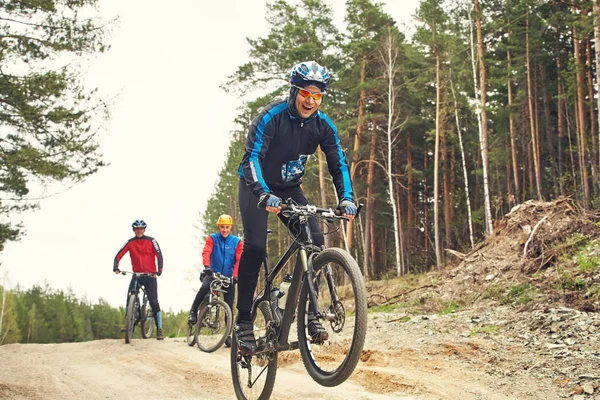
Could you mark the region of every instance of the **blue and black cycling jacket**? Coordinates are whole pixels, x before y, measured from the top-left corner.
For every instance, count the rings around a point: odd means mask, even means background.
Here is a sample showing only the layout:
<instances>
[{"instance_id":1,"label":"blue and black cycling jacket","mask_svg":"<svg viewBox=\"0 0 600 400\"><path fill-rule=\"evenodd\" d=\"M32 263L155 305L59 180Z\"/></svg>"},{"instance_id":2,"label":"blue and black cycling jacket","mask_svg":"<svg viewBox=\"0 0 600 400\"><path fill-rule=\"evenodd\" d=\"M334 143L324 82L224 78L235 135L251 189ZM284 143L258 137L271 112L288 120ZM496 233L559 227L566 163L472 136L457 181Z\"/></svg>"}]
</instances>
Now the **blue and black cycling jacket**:
<instances>
[{"instance_id":1,"label":"blue and black cycling jacket","mask_svg":"<svg viewBox=\"0 0 600 400\"><path fill-rule=\"evenodd\" d=\"M315 153L319 145L326 156L329 171L333 179L339 201L345 200L354 201L354 197L348 164L340 143L336 127L327 115L319 110L309 118L303 119L295 117L289 112L287 100L280 100L266 106L250 126L245 146L245 152L238 173L252 189L253 193L259 198L263 193L270 193L272 189L282 189L300 185L305 171L305 166L309 156Z\"/></svg>"}]
</instances>

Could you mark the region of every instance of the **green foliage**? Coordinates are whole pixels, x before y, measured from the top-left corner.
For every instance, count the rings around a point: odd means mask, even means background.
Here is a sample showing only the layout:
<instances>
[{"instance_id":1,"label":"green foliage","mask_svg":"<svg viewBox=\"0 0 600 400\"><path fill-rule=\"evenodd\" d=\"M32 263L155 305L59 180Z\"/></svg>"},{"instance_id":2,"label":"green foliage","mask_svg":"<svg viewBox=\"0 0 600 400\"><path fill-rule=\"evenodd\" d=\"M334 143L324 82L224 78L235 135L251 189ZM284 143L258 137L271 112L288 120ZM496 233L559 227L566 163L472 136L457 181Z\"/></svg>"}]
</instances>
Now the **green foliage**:
<instances>
[{"instance_id":1,"label":"green foliage","mask_svg":"<svg viewBox=\"0 0 600 400\"><path fill-rule=\"evenodd\" d=\"M577 256L577 268L584 272L596 270L600 267L600 259L596 256L589 255L585 252L580 252Z\"/></svg>"},{"instance_id":2,"label":"green foliage","mask_svg":"<svg viewBox=\"0 0 600 400\"><path fill-rule=\"evenodd\" d=\"M3 199L0 203L0 252L7 240L18 240L22 225L12 223L8 218L12 214L35 208L36 204L24 201L34 183L43 184L54 182L79 182L95 172L103 165L96 140L98 118L103 116L105 105L96 98L94 91L88 92L80 85L78 75L71 65L52 69L57 61L105 51L104 37L106 29L102 22L94 19L81 19L80 15L97 5L97 0L60 1L54 0L34 0L25 2L3 2L0 6L4 21L0 28L0 123L0 194Z\"/></svg>"},{"instance_id":3,"label":"green foliage","mask_svg":"<svg viewBox=\"0 0 600 400\"><path fill-rule=\"evenodd\" d=\"M35 286L28 290L24 291L18 288L7 293L0 333L0 344L15 343L56 343L77 342L104 339L123 339L123 334L121 330L125 322L125 311L123 307L114 308L104 299L99 299L97 304L92 304L87 301L77 299L71 291L54 290L47 285L43 287ZM183 311L176 313L163 310L163 330L166 337L178 337L186 335L187 313ZM0 310L3 306L3 289L0 285ZM138 327L134 333L134 338L141 338L141 332Z\"/></svg>"},{"instance_id":4,"label":"green foliage","mask_svg":"<svg viewBox=\"0 0 600 400\"><path fill-rule=\"evenodd\" d=\"M537 292L534 286L528 283L523 283L518 285L498 284L493 284L486 287L482 294L482 298L487 299L491 299L499 301L502 304L525 304L533 300Z\"/></svg>"},{"instance_id":5,"label":"green foliage","mask_svg":"<svg viewBox=\"0 0 600 400\"><path fill-rule=\"evenodd\" d=\"M471 336L475 336L478 334L496 334L500 331L500 327L496 325L487 325L485 326L477 327L472 329L470 333Z\"/></svg>"},{"instance_id":6,"label":"green foliage","mask_svg":"<svg viewBox=\"0 0 600 400\"><path fill-rule=\"evenodd\" d=\"M561 289L566 290L581 291L585 289L587 285L586 281L581 277L575 275L573 271L569 270L564 270L559 273L559 278L558 283Z\"/></svg>"},{"instance_id":7,"label":"green foliage","mask_svg":"<svg viewBox=\"0 0 600 400\"><path fill-rule=\"evenodd\" d=\"M445 305L439 312L440 315L445 315L453 313L459 310L460 307L459 306L456 302L452 301L451 301L446 304Z\"/></svg>"},{"instance_id":8,"label":"green foliage","mask_svg":"<svg viewBox=\"0 0 600 400\"><path fill-rule=\"evenodd\" d=\"M535 289L531 284L527 283L523 283L518 285L510 285L508 289L508 293L505 299L505 302L511 302L516 305L521 304L526 304L532 300L535 293Z\"/></svg>"},{"instance_id":9,"label":"green foliage","mask_svg":"<svg viewBox=\"0 0 600 400\"><path fill-rule=\"evenodd\" d=\"M371 313L390 312L402 306L399 304L387 304L385 305L371 307L367 310Z\"/></svg>"}]
</instances>

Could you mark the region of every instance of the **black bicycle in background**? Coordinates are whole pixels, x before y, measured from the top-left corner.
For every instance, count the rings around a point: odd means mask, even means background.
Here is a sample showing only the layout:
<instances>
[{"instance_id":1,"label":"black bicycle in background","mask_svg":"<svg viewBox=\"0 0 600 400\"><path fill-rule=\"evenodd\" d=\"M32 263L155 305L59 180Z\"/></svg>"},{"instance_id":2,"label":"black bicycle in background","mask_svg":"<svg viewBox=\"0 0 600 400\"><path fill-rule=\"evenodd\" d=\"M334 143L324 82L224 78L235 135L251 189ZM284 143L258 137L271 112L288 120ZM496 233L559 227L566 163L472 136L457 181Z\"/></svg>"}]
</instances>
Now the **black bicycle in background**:
<instances>
[{"instance_id":1,"label":"black bicycle in background","mask_svg":"<svg viewBox=\"0 0 600 400\"><path fill-rule=\"evenodd\" d=\"M213 273L213 280L210 285L210 290L201 304L197 323L194 325L188 321L187 334L187 345L192 346L197 345L200 350L210 353L215 351L220 348L231 334L233 323L233 318L232 311L228 304L221 298L226 290L231 284L231 278L225 276L219 273Z\"/></svg>"},{"instance_id":2,"label":"black bicycle in background","mask_svg":"<svg viewBox=\"0 0 600 400\"><path fill-rule=\"evenodd\" d=\"M128 345L133 337L135 326L140 325L141 334L144 339L150 338L154 328L154 319L153 312L150 305L144 285L139 284L139 278L144 277L153 277L155 274L150 274L136 273L128 271L121 271L122 275L130 274L134 276L134 284L129 292L126 312L125 343ZM140 303L139 295L140 289L143 293L142 298L142 302Z\"/></svg>"},{"instance_id":3,"label":"black bicycle in background","mask_svg":"<svg viewBox=\"0 0 600 400\"><path fill-rule=\"evenodd\" d=\"M340 215L339 210L319 208L311 205L300 206L287 199L282 208L282 213L289 218L288 226L295 223L295 231L299 232L274 268L270 269L265 258L264 290L254 299L252 311L257 350L254 355L243 354L238 348L238 342L234 328L231 352L231 370L236 397L241 400L265 400L270 398L275 382L279 352L299 349L306 370L317 383L329 387L341 384L351 375L356 366L364 344L367 327L367 305L365 284L357 263L347 251L337 248L324 249L314 245L308 222L309 218L316 218L332 223L347 219ZM314 342L308 333L308 313L313 314L328 332L328 338L323 342ZM295 253L297 256L292 278L285 294L273 284ZM297 341L289 341L289 335L293 324L297 325ZM285 297L285 304L278 303Z\"/></svg>"}]
</instances>

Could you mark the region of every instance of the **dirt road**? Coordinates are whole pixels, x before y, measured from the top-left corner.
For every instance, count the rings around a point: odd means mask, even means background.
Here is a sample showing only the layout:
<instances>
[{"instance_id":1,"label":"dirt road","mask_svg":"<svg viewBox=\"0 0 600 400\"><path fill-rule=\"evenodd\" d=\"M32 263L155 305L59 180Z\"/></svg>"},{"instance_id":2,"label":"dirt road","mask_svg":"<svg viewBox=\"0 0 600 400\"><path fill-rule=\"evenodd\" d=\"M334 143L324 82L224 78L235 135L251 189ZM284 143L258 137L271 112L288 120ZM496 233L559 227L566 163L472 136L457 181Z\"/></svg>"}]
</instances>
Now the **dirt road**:
<instances>
[{"instance_id":1,"label":"dirt road","mask_svg":"<svg viewBox=\"0 0 600 400\"><path fill-rule=\"evenodd\" d=\"M62 344L19 344L0 347L0 399L13 399L65 400L70 399L195 399L234 399L229 369L229 349L222 348L213 354L202 353L196 348L189 348L182 340L168 339L163 342L152 340L134 340L130 346L119 340L104 340L84 343ZM391 396L369 391L360 384L360 380L346 383L336 388L323 388L311 380L301 367L292 363L281 369L278 374L273 399L303 398L308 399L326 398L333 399L389 399L394 398L411 399L415 397Z\"/></svg>"},{"instance_id":2,"label":"dirt road","mask_svg":"<svg viewBox=\"0 0 600 400\"><path fill-rule=\"evenodd\" d=\"M0 399L31 400L114 399L124 400L155 399L235 399L229 370L229 349L222 348L211 355L187 346L183 339L169 339L162 341L137 339L127 346L121 340L106 340L67 344L17 344L0 346ZM321 387L312 380L305 371L298 352L280 354L280 362L273 399L368 399L379 400L396 399L429 400L440 399L475 400L524 399L558 399L555 388L534 377L491 375L478 366L477 360L489 346L483 342L479 343L429 333L424 341L422 329L431 329L421 323L413 325L419 330L405 329L401 333L391 324L375 320L371 325L362 359L352 377L346 383L334 388Z\"/></svg>"}]
</instances>

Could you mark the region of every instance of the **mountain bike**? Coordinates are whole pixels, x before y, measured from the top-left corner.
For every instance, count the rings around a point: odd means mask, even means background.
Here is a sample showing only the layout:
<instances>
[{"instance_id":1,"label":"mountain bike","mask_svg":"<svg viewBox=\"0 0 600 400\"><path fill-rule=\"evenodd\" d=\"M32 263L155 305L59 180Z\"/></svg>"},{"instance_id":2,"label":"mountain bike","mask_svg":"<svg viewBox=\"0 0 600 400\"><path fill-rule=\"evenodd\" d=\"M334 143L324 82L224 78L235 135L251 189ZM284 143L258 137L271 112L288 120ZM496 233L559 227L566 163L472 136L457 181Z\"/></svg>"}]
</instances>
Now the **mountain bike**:
<instances>
[{"instance_id":1,"label":"mountain bike","mask_svg":"<svg viewBox=\"0 0 600 400\"><path fill-rule=\"evenodd\" d=\"M236 332L234 328L231 352L231 369L236 398L243 400L266 400L271 396L276 376L279 352L299 349L305 367L310 376L319 384L330 387L343 383L352 373L356 366L364 344L367 326L367 306L365 285L357 263L346 251L338 248L322 248L314 245L308 222L309 218L316 218L332 223L345 219L338 210L321 208L312 205L300 206L287 199L280 211L289 218L288 225L297 223L297 234L274 268L270 269L266 256L264 263L264 288L254 300L252 310L257 351L254 355L243 354L239 349ZM291 283L284 295L273 283L294 254L297 255ZM309 313L320 321L330 336L323 342L313 341L308 333L308 317ZM289 333L296 317L297 341L289 341ZM285 295L285 304L278 303Z\"/></svg>"},{"instance_id":2,"label":"mountain bike","mask_svg":"<svg viewBox=\"0 0 600 400\"><path fill-rule=\"evenodd\" d=\"M194 325L188 322L187 333L187 342L189 346L197 345L199 349L207 353L214 352L224 344L226 340L231 334L233 323L233 317L231 309L227 303L221 299L222 295L231 284L231 278L224 276L219 273L213 273L213 280L210 285L210 290L201 304L197 323Z\"/></svg>"},{"instance_id":3,"label":"mountain bike","mask_svg":"<svg viewBox=\"0 0 600 400\"><path fill-rule=\"evenodd\" d=\"M152 334L154 326L154 319L153 312L149 303L146 291L144 286L139 284L138 279L142 277L154 277L154 274L150 274L136 273L128 271L121 271L121 275L132 274L134 277L134 283L128 295L128 300L126 314L125 343L129 344L133 336L135 326L140 324L141 334L144 339L150 338ZM141 303L140 304L139 295L140 289L142 290L143 294Z\"/></svg>"}]
</instances>

